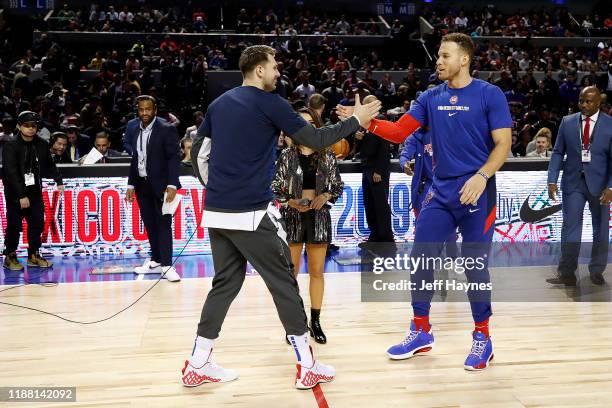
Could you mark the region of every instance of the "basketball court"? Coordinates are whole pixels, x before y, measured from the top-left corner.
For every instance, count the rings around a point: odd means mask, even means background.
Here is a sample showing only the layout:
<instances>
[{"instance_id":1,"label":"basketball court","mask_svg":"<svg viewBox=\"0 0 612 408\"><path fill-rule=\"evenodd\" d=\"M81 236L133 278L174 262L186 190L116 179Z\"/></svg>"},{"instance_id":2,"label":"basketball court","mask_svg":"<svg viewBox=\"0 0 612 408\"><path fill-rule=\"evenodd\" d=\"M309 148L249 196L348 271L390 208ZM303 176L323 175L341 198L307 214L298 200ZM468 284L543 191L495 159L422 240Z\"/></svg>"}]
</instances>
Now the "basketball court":
<instances>
[{"instance_id":1,"label":"basketball court","mask_svg":"<svg viewBox=\"0 0 612 408\"><path fill-rule=\"evenodd\" d=\"M608 284L603 289L592 286L582 264L578 290L555 287L542 282L553 266L520 267L533 278L534 288L558 301L534 302L495 302L491 328L495 355L492 365L483 372L466 372L462 366L471 344L472 321L468 302L437 302L431 307L436 346L430 354L402 361L390 361L384 352L404 337L412 311L408 302L362 302L360 273L331 260L327 260L325 296L321 320L329 341L324 345L314 344L316 357L336 367L337 375L333 383L323 384L316 392L294 390L295 360L294 350L284 342L284 332L262 279L252 269L230 310L214 352L216 362L239 373L238 381L220 384L207 384L191 389L181 386L179 374L192 348L201 308L212 281L212 262L209 255L180 258L177 271L185 278L177 284L161 281L135 305L114 318L98 324L74 324L38 312L0 305L2 347L0 351L0 387L76 387L76 403L23 403L18 406L73 407L143 406L154 407L220 406L237 407L339 407L612 407L612 319ZM108 317L130 304L157 282L154 275L138 280L133 273L117 273L143 261L139 259L56 258L53 271L12 276L3 271L0 300L46 311L86 323ZM515 275L512 267L491 268L493 283ZM308 276L302 273L298 279L307 310ZM32 284L5 290L24 281L25 277ZM46 282L60 282L55 286L40 286ZM585 303L585 296L599 300Z\"/></svg>"}]
</instances>

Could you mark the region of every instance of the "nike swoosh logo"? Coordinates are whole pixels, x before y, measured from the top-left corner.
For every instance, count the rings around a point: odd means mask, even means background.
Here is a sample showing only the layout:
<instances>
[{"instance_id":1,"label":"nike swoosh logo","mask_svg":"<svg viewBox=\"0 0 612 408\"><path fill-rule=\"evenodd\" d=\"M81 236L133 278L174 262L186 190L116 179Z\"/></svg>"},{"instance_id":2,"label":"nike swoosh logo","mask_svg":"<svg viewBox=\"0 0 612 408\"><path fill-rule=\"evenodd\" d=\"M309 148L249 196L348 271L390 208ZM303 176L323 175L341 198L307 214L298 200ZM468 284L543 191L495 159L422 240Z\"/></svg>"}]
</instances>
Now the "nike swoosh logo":
<instances>
[{"instance_id":1,"label":"nike swoosh logo","mask_svg":"<svg viewBox=\"0 0 612 408\"><path fill-rule=\"evenodd\" d=\"M472 213L476 212L480 210L479 208L475 209L469 209L469 212Z\"/></svg>"},{"instance_id":2,"label":"nike swoosh logo","mask_svg":"<svg viewBox=\"0 0 612 408\"><path fill-rule=\"evenodd\" d=\"M453 112L455 113L449 113L449 117L456 115L458 112Z\"/></svg>"},{"instance_id":3,"label":"nike swoosh logo","mask_svg":"<svg viewBox=\"0 0 612 408\"><path fill-rule=\"evenodd\" d=\"M379 125L375 125L375 126L372 132L375 132L378 126Z\"/></svg>"},{"instance_id":4,"label":"nike swoosh logo","mask_svg":"<svg viewBox=\"0 0 612 408\"><path fill-rule=\"evenodd\" d=\"M520 211L519 216L522 221L530 223L534 223L544 219L552 215L561 210L562 204L555 205L539 210L535 210L529 206L529 200L530 196L528 196L522 205Z\"/></svg>"}]
</instances>

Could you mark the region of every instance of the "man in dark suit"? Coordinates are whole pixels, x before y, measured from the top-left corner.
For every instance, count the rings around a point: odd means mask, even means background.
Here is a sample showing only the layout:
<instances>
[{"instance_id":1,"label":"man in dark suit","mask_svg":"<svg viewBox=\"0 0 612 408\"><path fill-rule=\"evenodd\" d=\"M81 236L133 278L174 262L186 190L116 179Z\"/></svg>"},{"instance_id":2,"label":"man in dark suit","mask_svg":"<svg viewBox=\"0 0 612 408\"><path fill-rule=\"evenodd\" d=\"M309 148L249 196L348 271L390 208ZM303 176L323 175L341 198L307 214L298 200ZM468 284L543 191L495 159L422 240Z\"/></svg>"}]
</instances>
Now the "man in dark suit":
<instances>
[{"instance_id":1,"label":"man in dark suit","mask_svg":"<svg viewBox=\"0 0 612 408\"><path fill-rule=\"evenodd\" d=\"M178 134L175 127L156 117L157 105L155 98L147 95L143 95L137 98L139 125L136 129L126 129L126 138L134 148L130 168L126 200L132 203L137 196L142 218L148 235L151 248L151 259L145 262L143 266L135 268L137 274L161 273L163 277L172 282L180 281L180 277L172 265L172 216L162 214L162 207L165 193L167 202L173 201L177 191L181 187L179 180L180 156Z\"/></svg>"},{"instance_id":2,"label":"man in dark suit","mask_svg":"<svg viewBox=\"0 0 612 408\"><path fill-rule=\"evenodd\" d=\"M111 144L109 135L105 132L99 132L96 136L94 142L94 148L103 155L95 164L113 163L113 158L121 157L121 153L117 151L110 148ZM79 160L79 164L81 164L86 160L87 154Z\"/></svg>"},{"instance_id":3,"label":"man in dark suit","mask_svg":"<svg viewBox=\"0 0 612 408\"><path fill-rule=\"evenodd\" d=\"M562 187L563 217L561 255L557 276L546 280L550 283L575 286L581 238L584 206L587 201L592 215L593 235L593 244L589 269L591 282L598 285L604 285L603 272L607 264L609 235L609 205L612 199L612 118L599 110L601 102L601 93L596 87L590 86L583 89L580 95L579 106L581 112L566 116L562 120L548 169L548 185L549 197L555 201L557 190L557 180L562 167L564 171L561 183ZM568 156L563 164L564 155Z\"/></svg>"},{"instance_id":4,"label":"man in dark suit","mask_svg":"<svg viewBox=\"0 0 612 408\"><path fill-rule=\"evenodd\" d=\"M367 240L358 246L363 247L373 243L390 243L395 241L391 225L391 211L388 200L390 176L390 143L367 131L363 133L359 149L362 167L363 201L367 222L371 232ZM370 95L363 99L364 104L377 100L375 96Z\"/></svg>"},{"instance_id":5,"label":"man in dark suit","mask_svg":"<svg viewBox=\"0 0 612 408\"><path fill-rule=\"evenodd\" d=\"M67 128L66 132L68 137L68 143L67 152L69 157L72 162L77 162L80 158L88 153L92 147L91 139L86 134L81 134L79 127L75 125L72 125Z\"/></svg>"}]
</instances>

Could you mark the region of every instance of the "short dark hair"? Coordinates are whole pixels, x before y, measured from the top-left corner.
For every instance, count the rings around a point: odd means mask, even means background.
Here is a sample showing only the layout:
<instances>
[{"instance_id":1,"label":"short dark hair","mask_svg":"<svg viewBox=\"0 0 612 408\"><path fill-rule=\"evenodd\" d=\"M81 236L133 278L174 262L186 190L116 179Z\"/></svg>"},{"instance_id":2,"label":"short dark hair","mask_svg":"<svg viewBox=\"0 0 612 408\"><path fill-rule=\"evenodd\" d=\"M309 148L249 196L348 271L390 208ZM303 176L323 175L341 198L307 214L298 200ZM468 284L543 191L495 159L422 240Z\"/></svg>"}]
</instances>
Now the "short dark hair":
<instances>
[{"instance_id":1,"label":"short dark hair","mask_svg":"<svg viewBox=\"0 0 612 408\"><path fill-rule=\"evenodd\" d=\"M245 76L249 73L254 70L256 66L268 60L268 55L275 56L276 52L274 48L264 45L255 45L247 48L242 52L239 61L239 68L243 76Z\"/></svg>"},{"instance_id":2,"label":"short dark hair","mask_svg":"<svg viewBox=\"0 0 612 408\"><path fill-rule=\"evenodd\" d=\"M148 95L141 95L135 98L136 106L142 101L150 101L153 103L154 107L157 107L157 103L156 99L152 96Z\"/></svg>"},{"instance_id":3,"label":"short dark hair","mask_svg":"<svg viewBox=\"0 0 612 408\"><path fill-rule=\"evenodd\" d=\"M49 144L52 145L58 140L56 139L63 139L68 140L68 137L66 133L58 131L59 132L55 132L50 136L50 140Z\"/></svg>"},{"instance_id":4,"label":"short dark hair","mask_svg":"<svg viewBox=\"0 0 612 408\"><path fill-rule=\"evenodd\" d=\"M319 109L323 107L327 101L327 99L322 95L317 93L313 93L315 94L312 94L309 100L309 107L313 109Z\"/></svg>"},{"instance_id":5,"label":"short dark hair","mask_svg":"<svg viewBox=\"0 0 612 408\"><path fill-rule=\"evenodd\" d=\"M473 40L468 35L461 33L451 33L443 36L441 42L455 42L462 51L469 55L470 62L474 59L475 46Z\"/></svg>"},{"instance_id":6,"label":"short dark hair","mask_svg":"<svg viewBox=\"0 0 612 408\"><path fill-rule=\"evenodd\" d=\"M110 139L109 134L104 131L100 131L102 132L98 132L95 136L95 140L100 139L106 139L110 141Z\"/></svg>"}]
</instances>

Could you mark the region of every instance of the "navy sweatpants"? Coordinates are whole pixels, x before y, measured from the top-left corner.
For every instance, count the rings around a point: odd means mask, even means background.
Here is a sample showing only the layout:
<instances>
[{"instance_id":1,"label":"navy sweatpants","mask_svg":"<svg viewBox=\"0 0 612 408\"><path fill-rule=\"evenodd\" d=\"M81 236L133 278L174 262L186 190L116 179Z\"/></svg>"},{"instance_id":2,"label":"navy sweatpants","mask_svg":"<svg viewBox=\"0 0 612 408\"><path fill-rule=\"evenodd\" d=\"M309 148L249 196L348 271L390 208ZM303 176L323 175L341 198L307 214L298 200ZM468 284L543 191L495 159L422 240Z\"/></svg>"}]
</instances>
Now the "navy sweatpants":
<instances>
[{"instance_id":1,"label":"navy sweatpants","mask_svg":"<svg viewBox=\"0 0 612 408\"><path fill-rule=\"evenodd\" d=\"M417 219L415 241L411 257L435 258L440 257L445 242L458 228L462 236L461 257L465 259L480 260L478 264L464 270L469 284L483 284L467 291L475 323L483 321L491 316L491 290L482 290L490 281L488 266L488 255L492 240L496 210L496 186L494 177L490 179L476 205L462 205L459 200L461 187L473 175L467 175L458 178L446 179L436 179L423 201L421 210ZM415 283L412 301L414 316L428 316L434 291L426 286L434 282L434 263L426 262L416 269L411 279Z\"/></svg>"}]
</instances>

